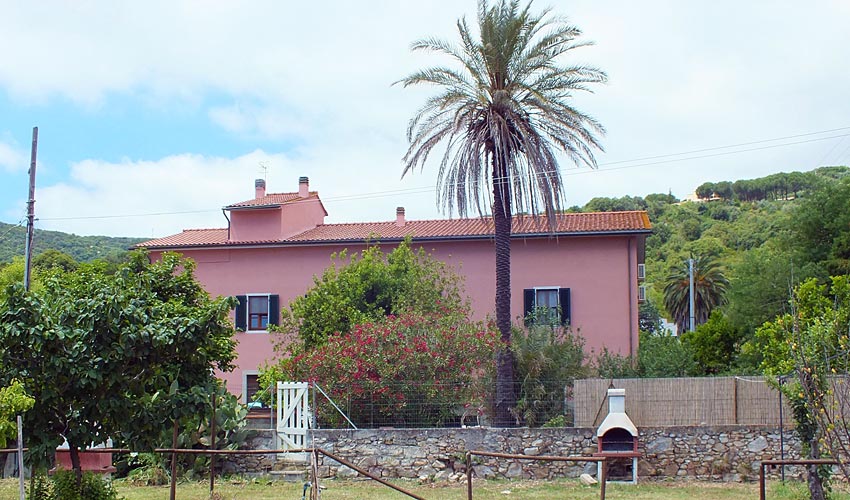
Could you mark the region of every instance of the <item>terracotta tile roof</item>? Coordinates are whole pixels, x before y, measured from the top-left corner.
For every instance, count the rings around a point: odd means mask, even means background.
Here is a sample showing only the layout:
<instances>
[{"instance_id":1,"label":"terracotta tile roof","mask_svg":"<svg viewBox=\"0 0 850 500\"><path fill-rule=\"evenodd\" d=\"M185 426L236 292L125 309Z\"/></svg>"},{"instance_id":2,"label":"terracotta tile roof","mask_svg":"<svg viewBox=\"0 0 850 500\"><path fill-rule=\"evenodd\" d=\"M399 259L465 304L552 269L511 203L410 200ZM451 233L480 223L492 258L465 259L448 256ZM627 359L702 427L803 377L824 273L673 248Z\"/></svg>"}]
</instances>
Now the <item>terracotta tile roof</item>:
<instances>
[{"instance_id":1,"label":"terracotta tile roof","mask_svg":"<svg viewBox=\"0 0 850 500\"><path fill-rule=\"evenodd\" d=\"M248 208L264 206L278 206L296 201L309 200L318 200L318 192L312 190L306 198L300 198L298 192L286 193L270 193L260 198L257 198L229 205L223 208L230 210L233 209Z\"/></svg>"},{"instance_id":2,"label":"terracotta tile roof","mask_svg":"<svg viewBox=\"0 0 850 500\"><path fill-rule=\"evenodd\" d=\"M227 244L228 232L227 228L216 228L214 229L188 229L178 234L152 240L135 245L136 248L180 247L186 247Z\"/></svg>"},{"instance_id":3,"label":"terracotta tile roof","mask_svg":"<svg viewBox=\"0 0 850 500\"><path fill-rule=\"evenodd\" d=\"M408 235L424 239L431 238L444 239L474 237L490 237L494 232L492 217L463 219L408 221L401 228L393 222L334 224L322 225L288 239L288 241L318 242L323 241L363 240L374 234L384 239L401 239ZM629 232L649 230L651 226L645 212L610 212L606 213L563 214L558 216L558 223L553 234L562 235L568 234ZM514 217L512 232L515 236L526 235L550 235L546 217L526 217Z\"/></svg>"},{"instance_id":4,"label":"terracotta tile roof","mask_svg":"<svg viewBox=\"0 0 850 500\"><path fill-rule=\"evenodd\" d=\"M179 234L140 243L136 247L149 248L176 248L206 246L232 245L291 244L355 241L362 241L371 237L389 240L400 239L410 235L417 239L459 239L492 237L493 223L491 218L408 221L400 228L395 221L384 222L325 224L283 240L249 241L227 241L227 229L206 229L186 230ZM558 223L553 233L549 232L546 217L515 217L513 221L513 233L515 237L632 233L647 233L652 229L647 213L643 211L623 212L572 213L558 215Z\"/></svg>"}]
</instances>

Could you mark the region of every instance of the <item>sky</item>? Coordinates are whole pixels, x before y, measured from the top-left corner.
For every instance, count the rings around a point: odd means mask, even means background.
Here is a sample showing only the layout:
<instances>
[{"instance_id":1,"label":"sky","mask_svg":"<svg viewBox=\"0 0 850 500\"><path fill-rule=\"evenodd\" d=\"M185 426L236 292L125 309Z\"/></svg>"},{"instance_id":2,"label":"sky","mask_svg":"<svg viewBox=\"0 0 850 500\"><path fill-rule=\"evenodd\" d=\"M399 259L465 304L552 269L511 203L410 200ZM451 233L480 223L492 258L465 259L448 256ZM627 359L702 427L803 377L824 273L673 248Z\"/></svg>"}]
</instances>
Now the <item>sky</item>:
<instances>
[{"instance_id":1,"label":"sky","mask_svg":"<svg viewBox=\"0 0 850 500\"><path fill-rule=\"evenodd\" d=\"M450 64L443 55L409 51L412 41L428 37L457 41L456 21L462 17L475 24L475 0L263 1L244 2L164 0L121 2L99 0L23 2L0 0L0 221L17 225L24 221L33 126L39 129L35 207L36 227L85 235L161 237L189 228L226 227L222 206L253 198L255 178L266 178L268 192L297 192L298 178L306 175L328 209L327 223L395 220L395 207L404 206L408 220L458 217L440 210L436 202L436 162L401 178L408 120L436 89L392 84L419 68ZM777 172L804 171L824 165L850 165L850 4L847 0L781 1L535 0L532 10L548 7L577 26L594 45L572 51L561 64L590 64L607 71L609 82L574 98L575 106L599 120L606 128L598 169L580 168L561 158L568 206L582 205L594 197L671 193L683 199L703 182L755 178Z\"/></svg>"}]
</instances>

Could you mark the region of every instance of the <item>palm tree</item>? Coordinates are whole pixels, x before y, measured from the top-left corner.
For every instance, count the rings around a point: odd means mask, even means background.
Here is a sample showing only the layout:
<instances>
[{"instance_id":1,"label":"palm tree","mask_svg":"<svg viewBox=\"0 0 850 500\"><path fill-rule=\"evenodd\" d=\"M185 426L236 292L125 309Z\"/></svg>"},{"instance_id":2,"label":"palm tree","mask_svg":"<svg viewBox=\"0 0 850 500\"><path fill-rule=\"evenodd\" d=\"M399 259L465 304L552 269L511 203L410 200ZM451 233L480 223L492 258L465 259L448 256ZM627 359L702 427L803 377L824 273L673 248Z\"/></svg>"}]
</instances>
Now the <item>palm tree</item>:
<instances>
[{"instance_id":1,"label":"palm tree","mask_svg":"<svg viewBox=\"0 0 850 500\"><path fill-rule=\"evenodd\" d=\"M478 0L479 39L474 37L464 18L456 22L461 42L459 46L437 39L423 39L412 44L412 50L428 50L448 55L456 65L452 67L433 67L416 72L401 80L404 86L427 84L439 87L438 93L427 101L411 120L408 129L409 148L404 158L403 177L417 167L423 168L430 153L439 145L444 148L438 174L438 201L450 214L455 208L463 218L473 205L480 216L491 211L494 225L496 261L496 323L505 346L498 355L495 412L495 425L508 427L515 419L510 415L516 401L514 383L514 359L510 349L511 327L510 296L510 241L513 212L545 213L550 229L554 228L563 197L563 184L555 152L562 151L574 164L595 167L594 150L603 150L597 137L605 131L596 120L573 107L569 100L576 91L589 91L589 85L607 81L605 73L598 69L583 65L559 66L557 59L570 51L590 43L577 40L582 31L560 18L550 16L548 9L537 15L530 13L530 3L522 9L516 0L500 0L491 6L484 0Z\"/></svg>"},{"instance_id":2,"label":"palm tree","mask_svg":"<svg viewBox=\"0 0 850 500\"><path fill-rule=\"evenodd\" d=\"M705 323L714 309L726 303L725 296L729 282L719 265L709 256L697 257L692 256L694 263L694 313L696 325ZM690 321L690 292L689 265L686 260L684 265L675 269L667 279L667 283L664 290L664 303L666 310L672 315L680 333L686 331Z\"/></svg>"}]
</instances>

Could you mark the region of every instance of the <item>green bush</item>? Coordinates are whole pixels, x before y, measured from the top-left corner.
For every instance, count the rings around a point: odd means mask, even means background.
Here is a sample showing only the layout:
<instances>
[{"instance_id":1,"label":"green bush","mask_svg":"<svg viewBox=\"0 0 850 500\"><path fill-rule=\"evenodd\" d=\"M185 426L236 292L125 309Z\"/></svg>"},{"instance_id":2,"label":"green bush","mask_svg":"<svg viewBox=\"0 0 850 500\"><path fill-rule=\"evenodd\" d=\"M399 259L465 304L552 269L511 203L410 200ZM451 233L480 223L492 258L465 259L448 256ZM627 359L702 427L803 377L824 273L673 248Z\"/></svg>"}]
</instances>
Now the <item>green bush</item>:
<instances>
[{"instance_id":1,"label":"green bush","mask_svg":"<svg viewBox=\"0 0 850 500\"><path fill-rule=\"evenodd\" d=\"M128 481L133 485L146 486L155 486L168 484L170 480L169 474L165 467L163 457L159 455L151 453L129 453L123 461L129 470L126 476Z\"/></svg>"},{"instance_id":2,"label":"green bush","mask_svg":"<svg viewBox=\"0 0 850 500\"><path fill-rule=\"evenodd\" d=\"M547 307L545 311L538 311L525 322L530 325L527 330L514 328L511 347L516 357L516 378L519 392L517 405L515 411L517 417L525 426L538 427L560 417L567 423L573 420L572 410L567 404L569 389L575 379L587 376L583 338L573 333L570 328L539 320L541 314L550 315Z\"/></svg>"},{"instance_id":3,"label":"green bush","mask_svg":"<svg viewBox=\"0 0 850 500\"><path fill-rule=\"evenodd\" d=\"M118 500L124 498L118 496L111 483L100 476L90 472L84 472L79 484L74 471L58 469L51 478L47 478L43 473L35 474L32 479L28 500Z\"/></svg>"},{"instance_id":4,"label":"green bush","mask_svg":"<svg viewBox=\"0 0 850 500\"><path fill-rule=\"evenodd\" d=\"M610 351L604 347L596 358L594 363L596 371L596 375L601 378L608 378L612 379L619 378L638 378L640 375L636 360L631 356L625 356L618 353Z\"/></svg>"}]
</instances>

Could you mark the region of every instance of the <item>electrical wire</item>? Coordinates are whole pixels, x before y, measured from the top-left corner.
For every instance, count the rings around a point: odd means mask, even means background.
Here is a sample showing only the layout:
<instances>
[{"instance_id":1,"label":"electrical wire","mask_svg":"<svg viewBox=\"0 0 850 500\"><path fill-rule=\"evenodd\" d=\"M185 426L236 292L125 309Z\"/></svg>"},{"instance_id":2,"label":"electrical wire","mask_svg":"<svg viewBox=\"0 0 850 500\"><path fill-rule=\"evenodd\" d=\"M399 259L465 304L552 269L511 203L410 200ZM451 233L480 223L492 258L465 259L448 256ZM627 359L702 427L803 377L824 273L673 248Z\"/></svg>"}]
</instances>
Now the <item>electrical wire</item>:
<instances>
[{"instance_id":1,"label":"electrical wire","mask_svg":"<svg viewBox=\"0 0 850 500\"><path fill-rule=\"evenodd\" d=\"M21 219L17 224L11 225L7 228L8 229L1 234L0 235L0 241L4 241L7 236L15 229L19 227L22 227L26 219L26 216L25 216L21 218Z\"/></svg>"},{"instance_id":2,"label":"electrical wire","mask_svg":"<svg viewBox=\"0 0 850 500\"><path fill-rule=\"evenodd\" d=\"M715 153L687 156L710 151L718 151L745 146L768 143L841 131L850 130L850 126L831 129L746 142L659 155L641 157L629 160L622 160L600 163L598 169L584 169L576 168L570 169L562 174L566 176L579 175L629 169L731 155L797 145L833 139L850 137L850 133L840 134L782 143ZM402 195L433 193L437 187L432 185L401 189L335 196L321 199L323 203L334 203L381 198ZM42 218L43 221L57 221L130 218L219 212L220 208L199 210L103 215L56 217ZM545 176L548 172L543 172L537 175ZM646 162L646 160L660 160ZM613 165L621 165L608 168Z\"/></svg>"}]
</instances>

